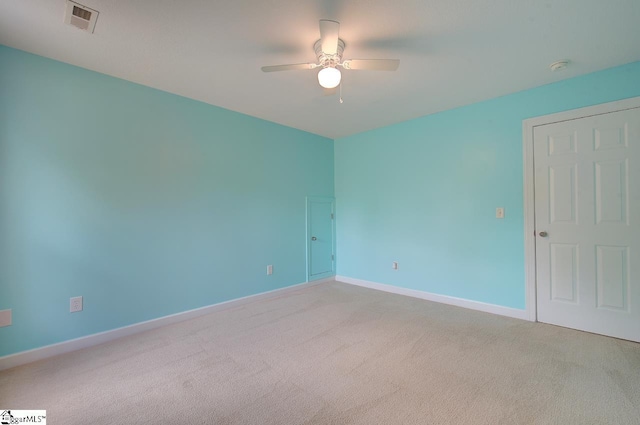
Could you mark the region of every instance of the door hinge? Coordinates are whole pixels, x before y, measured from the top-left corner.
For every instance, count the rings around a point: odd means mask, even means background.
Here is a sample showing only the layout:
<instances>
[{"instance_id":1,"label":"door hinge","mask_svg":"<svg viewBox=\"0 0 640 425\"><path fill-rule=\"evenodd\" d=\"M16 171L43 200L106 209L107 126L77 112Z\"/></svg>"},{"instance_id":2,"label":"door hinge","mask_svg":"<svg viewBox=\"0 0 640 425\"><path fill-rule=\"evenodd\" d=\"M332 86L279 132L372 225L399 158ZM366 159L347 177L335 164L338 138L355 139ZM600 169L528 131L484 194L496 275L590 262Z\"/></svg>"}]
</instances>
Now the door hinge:
<instances>
[{"instance_id":1,"label":"door hinge","mask_svg":"<svg viewBox=\"0 0 640 425\"><path fill-rule=\"evenodd\" d=\"M334 217L334 215L332 212L331 214L331 218L333 221Z\"/></svg>"},{"instance_id":2,"label":"door hinge","mask_svg":"<svg viewBox=\"0 0 640 425\"><path fill-rule=\"evenodd\" d=\"M332 261L334 260L334 256L332 253L331 257Z\"/></svg>"}]
</instances>

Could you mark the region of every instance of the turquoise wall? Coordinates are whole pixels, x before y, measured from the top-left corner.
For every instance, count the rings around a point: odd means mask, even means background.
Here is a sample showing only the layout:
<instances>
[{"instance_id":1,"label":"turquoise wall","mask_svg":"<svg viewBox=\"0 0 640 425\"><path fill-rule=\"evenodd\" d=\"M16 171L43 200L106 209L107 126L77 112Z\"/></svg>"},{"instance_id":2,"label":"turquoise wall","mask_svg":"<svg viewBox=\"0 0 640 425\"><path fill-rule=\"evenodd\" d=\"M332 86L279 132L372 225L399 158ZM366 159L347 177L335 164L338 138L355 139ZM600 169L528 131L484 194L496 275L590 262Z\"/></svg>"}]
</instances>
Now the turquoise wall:
<instances>
[{"instance_id":1,"label":"turquoise wall","mask_svg":"<svg viewBox=\"0 0 640 425\"><path fill-rule=\"evenodd\" d=\"M394 285L407 288L521 309L525 308L522 126L524 119L640 95L640 62L637 62L521 92L344 138L335 141L335 176L337 209L338 275ZM505 207L506 217L501 220L495 218L495 207ZM392 261L399 261L399 271L391 270Z\"/></svg>"},{"instance_id":2,"label":"turquoise wall","mask_svg":"<svg viewBox=\"0 0 640 425\"><path fill-rule=\"evenodd\" d=\"M522 309L524 305L522 119L640 95L640 62L634 63L337 140L331 140L26 53L0 45L0 309L13 308L13 326L0 328L1 356L305 281L305 196L334 196L334 163L337 204L338 275ZM84 295L85 311L69 314L69 297ZM506 219L494 219L497 206L506 207ZM274 264L274 275L265 275L266 264ZM391 261L399 261L400 271L391 270Z\"/></svg>"},{"instance_id":3,"label":"turquoise wall","mask_svg":"<svg viewBox=\"0 0 640 425\"><path fill-rule=\"evenodd\" d=\"M1 356L305 281L305 196L334 196L333 144L331 140L9 48L0 45L0 309L12 308L14 325L0 329ZM69 314L69 297L83 295L84 312ZM274 264L274 275L266 276L266 265Z\"/></svg>"}]
</instances>

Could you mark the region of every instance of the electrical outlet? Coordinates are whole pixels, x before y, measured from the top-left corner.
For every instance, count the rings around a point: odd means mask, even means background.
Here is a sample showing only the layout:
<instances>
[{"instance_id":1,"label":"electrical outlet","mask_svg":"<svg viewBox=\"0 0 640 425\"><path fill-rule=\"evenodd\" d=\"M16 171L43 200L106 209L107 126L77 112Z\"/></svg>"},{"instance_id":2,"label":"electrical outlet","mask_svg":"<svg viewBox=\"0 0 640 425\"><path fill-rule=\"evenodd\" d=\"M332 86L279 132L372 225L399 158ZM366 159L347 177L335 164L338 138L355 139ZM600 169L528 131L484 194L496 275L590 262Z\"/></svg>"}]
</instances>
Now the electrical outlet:
<instances>
[{"instance_id":1,"label":"electrical outlet","mask_svg":"<svg viewBox=\"0 0 640 425\"><path fill-rule=\"evenodd\" d=\"M272 275L273 273L273 267L272 265L268 265L267 268L267 275Z\"/></svg>"},{"instance_id":2,"label":"electrical outlet","mask_svg":"<svg viewBox=\"0 0 640 425\"><path fill-rule=\"evenodd\" d=\"M74 297L70 298L70 312L79 312L83 310L83 297L81 296L77 296L79 297Z\"/></svg>"},{"instance_id":3,"label":"electrical outlet","mask_svg":"<svg viewBox=\"0 0 640 425\"><path fill-rule=\"evenodd\" d=\"M0 310L0 327L10 326L12 323L12 311L11 309L7 309L5 310Z\"/></svg>"},{"instance_id":4,"label":"electrical outlet","mask_svg":"<svg viewBox=\"0 0 640 425\"><path fill-rule=\"evenodd\" d=\"M504 207L500 207L496 208L496 218L501 219L503 219L505 216L505 211Z\"/></svg>"},{"instance_id":5,"label":"electrical outlet","mask_svg":"<svg viewBox=\"0 0 640 425\"><path fill-rule=\"evenodd\" d=\"M392 269L394 270L398 270L399 268L398 263L399 262L396 261L392 262Z\"/></svg>"}]
</instances>

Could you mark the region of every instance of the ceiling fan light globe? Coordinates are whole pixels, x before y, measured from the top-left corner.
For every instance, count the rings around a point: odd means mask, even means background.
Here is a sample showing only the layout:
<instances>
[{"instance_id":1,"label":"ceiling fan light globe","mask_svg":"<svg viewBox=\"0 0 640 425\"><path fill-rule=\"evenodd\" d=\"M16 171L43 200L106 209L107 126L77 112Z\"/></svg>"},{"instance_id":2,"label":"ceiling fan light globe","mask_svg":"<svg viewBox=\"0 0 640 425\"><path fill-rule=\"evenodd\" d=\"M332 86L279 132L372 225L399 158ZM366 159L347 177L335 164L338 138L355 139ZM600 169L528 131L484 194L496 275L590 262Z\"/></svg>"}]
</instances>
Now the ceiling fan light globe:
<instances>
[{"instance_id":1,"label":"ceiling fan light globe","mask_svg":"<svg viewBox=\"0 0 640 425\"><path fill-rule=\"evenodd\" d=\"M340 83L341 79L341 71L334 67L326 67L319 71L318 78L319 84L323 87L328 89L337 87Z\"/></svg>"}]
</instances>

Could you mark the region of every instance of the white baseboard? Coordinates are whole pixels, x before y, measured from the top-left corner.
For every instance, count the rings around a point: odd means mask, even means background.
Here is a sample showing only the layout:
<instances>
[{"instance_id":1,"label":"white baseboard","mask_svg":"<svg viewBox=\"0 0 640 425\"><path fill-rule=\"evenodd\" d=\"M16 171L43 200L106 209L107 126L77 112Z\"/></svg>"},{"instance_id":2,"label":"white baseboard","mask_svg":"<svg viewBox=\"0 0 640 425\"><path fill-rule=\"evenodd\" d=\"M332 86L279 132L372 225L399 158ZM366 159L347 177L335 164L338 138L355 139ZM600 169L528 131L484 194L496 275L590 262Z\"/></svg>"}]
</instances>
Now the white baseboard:
<instances>
[{"instance_id":1,"label":"white baseboard","mask_svg":"<svg viewBox=\"0 0 640 425\"><path fill-rule=\"evenodd\" d=\"M66 341L42 347L0 357L0 371L47 358L111 341L123 337L179 322L214 312L236 307L258 301L278 297L303 288L334 281L333 277L311 281L257 294L231 300L146 321Z\"/></svg>"},{"instance_id":2,"label":"white baseboard","mask_svg":"<svg viewBox=\"0 0 640 425\"><path fill-rule=\"evenodd\" d=\"M491 304L470 300L416 290L385 284L363 280L342 276L335 276L336 281L368 288L427 300L485 312L525 320L531 320L527 311L518 309Z\"/></svg>"}]
</instances>

